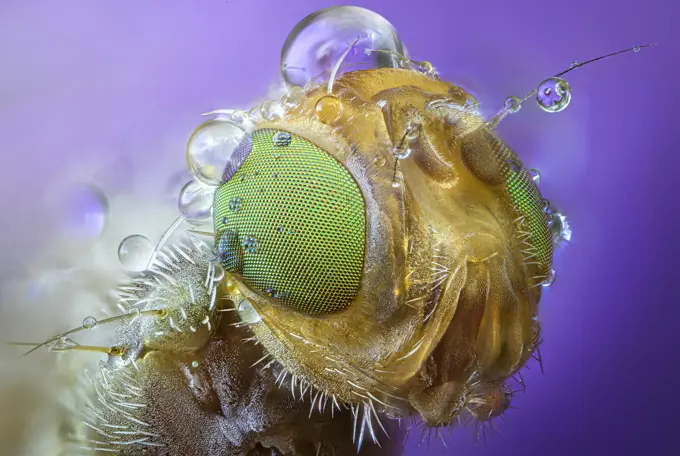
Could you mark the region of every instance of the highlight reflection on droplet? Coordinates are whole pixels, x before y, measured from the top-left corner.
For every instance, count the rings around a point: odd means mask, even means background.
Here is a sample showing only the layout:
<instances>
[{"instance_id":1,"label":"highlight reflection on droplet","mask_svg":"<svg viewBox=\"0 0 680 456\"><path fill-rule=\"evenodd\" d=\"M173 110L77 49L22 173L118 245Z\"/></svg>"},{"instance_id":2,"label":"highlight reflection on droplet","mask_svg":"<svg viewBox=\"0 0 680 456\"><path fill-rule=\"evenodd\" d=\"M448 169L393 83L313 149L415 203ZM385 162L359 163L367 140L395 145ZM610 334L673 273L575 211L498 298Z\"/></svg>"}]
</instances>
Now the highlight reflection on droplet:
<instances>
[{"instance_id":1,"label":"highlight reflection on droplet","mask_svg":"<svg viewBox=\"0 0 680 456\"><path fill-rule=\"evenodd\" d=\"M145 270L149 260L153 252L154 248L150 240L143 235L135 234L127 237L121 241L118 250L118 257L121 264L127 269L134 272L139 272Z\"/></svg>"},{"instance_id":2,"label":"highlight reflection on droplet","mask_svg":"<svg viewBox=\"0 0 680 456\"><path fill-rule=\"evenodd\" d=\"M335 6L318 11L304 18L291 32L284 45L281 58L282 72L285 81L291 85L304 86L319 75L329 73L344 52L356 43L344 60L340 73L345 69L352 70L399 66L398 58L392 54L381 52L365 53L366 49L384 50L399 54L406 54L403 45L394 27L384 18L375 12L355 6Z\"/></svg>"},{"instance_id":3,"label":"highlight reflection on droplet","mask_svg":"<svg viewBox=\"0 0 680 456\"><path fill-rule=\"evenodd\" d=\"M571 90L567 82L560 78L553 77L545 80L538 86L536 94L536 99L540 108L547 112L553 113L562 111L568 106L571 100Z\"/></svg>"},{"instance_id":4,"label":"highlight reflection on droplet","mask_svg":"<svg viewBox=\"0 0 680 456\"><path fill-rule=\"evenodd\" d=\"M196 129L189 141L186 153L188 165L195 178L208 185L218 186L222 181L224 170L238 148L246 134L244 130L233 122L222 119L214 119L204 123Z\"/></svg>"}]
</instances>

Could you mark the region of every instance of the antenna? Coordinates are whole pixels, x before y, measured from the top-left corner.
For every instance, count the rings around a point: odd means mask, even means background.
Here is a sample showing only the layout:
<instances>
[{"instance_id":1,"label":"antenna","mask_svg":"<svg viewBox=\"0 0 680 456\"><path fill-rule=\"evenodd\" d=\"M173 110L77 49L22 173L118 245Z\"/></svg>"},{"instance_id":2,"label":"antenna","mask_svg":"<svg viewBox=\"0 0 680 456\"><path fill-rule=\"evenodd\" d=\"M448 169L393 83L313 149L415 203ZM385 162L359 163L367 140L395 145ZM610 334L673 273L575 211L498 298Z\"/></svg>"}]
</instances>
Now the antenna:
<instances>
[{"instance_id":1,"label":"antenna","mask_svg":"<svg viewBox=\"0 0 680 456\"><path fill-rule=\"evenodd\" d=\"M520 98L513 96L507 98L504 108L486 124L488 128L493 128L499 124L508 114L518 111L524 102L537 94L539 88L532 90L532 91L520 99ZM567 69L554 75L552 78L558 78L572 71L596 61L608 58L620 54L630 52L638 52L643 48L655 46L657 44L647 44L636 46L594 58L581 63L575 62ZM568 86L565 82L566 90L568 90Z\"/></svg>"},{"instance_id":2,"label":"antenna","mask_svg":"<svg viewBox=\"0 0 680 456\"><path fill-rule=\"evenodd\" d=\"M345 50L336 63L333 68L331 73L328 85L328 95L332 95L332 91L336 76L344 60L360 39L358 36L355 41Z\"/></svg>"}]
</instances>

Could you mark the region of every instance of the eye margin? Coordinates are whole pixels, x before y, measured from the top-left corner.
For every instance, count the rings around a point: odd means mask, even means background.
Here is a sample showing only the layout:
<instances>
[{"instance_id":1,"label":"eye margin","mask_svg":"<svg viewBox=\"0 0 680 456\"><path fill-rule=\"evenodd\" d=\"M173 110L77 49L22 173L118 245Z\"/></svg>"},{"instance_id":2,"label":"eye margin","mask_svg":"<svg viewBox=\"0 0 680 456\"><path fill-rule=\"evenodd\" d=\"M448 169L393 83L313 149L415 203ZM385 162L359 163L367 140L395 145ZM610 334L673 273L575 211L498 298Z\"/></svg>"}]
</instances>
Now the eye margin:
<instances>
[{"instance_id":1,"label":"eye margin","mask_svg":"<svg viewBox=\"0 0 680 456\"><path fill-rule=\"evenodd\" d=\"M241 141L225 165L222 175L222 185L232 178L244 163L252 150L253 144L253 139L251 134L246 134Z\"/></svg>"}]
</instances>

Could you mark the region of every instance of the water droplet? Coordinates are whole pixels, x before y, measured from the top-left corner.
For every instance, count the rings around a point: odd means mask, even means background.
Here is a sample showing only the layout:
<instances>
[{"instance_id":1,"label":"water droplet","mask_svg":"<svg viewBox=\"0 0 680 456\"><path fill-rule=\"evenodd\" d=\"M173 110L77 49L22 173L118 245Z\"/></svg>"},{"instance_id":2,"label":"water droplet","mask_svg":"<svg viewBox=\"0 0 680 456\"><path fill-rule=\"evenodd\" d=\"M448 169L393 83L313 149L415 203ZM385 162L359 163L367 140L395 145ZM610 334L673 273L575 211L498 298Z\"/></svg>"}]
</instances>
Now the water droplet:
<instances>
[{"instance_id":1,"label":"water droplet","mask_svg":"<svg viewBox=\"0 0 680 456\"><path fill-rule=\"evenodd\" d=\"M65 337L62 337L55 341L54 341L47 346L48 351L51 352L67 350L70 347L77 345L71 340Z\"/></svg>"},{"instance_id":2,"label":"water droplet","mask_svg":"<svg viewBox=\"0 0 680 456\"><path fill-rule=\"evenodd\" d=\"M521 171L523 169L521 165L514 159L509 159L505 161L507 162L506 163L512 172L517 173Z\"/></svg>"},{"instance_id":3,"label":"water droplet","mask_svg":"<svg viewBox=\"0 0 680 456\"><path fill-rule=\"evenodd\" d=\"M222 220L223 225L224 224L227 224L228 222L227 216L226 218L225 216Z\"/></svg>"},{"instance_id":4,"label":"water droplet","mask_svg":"<svg viewBox=\"0 0 680 456\"><path fill-rule=\"evenodd\" d=\"M344 105L339 99L333 96L328 95L320 98L317 102L315 108L315 114L318 120L327 125L331 125L337 122L342 116L344 112Z\"/></svg>"},{"instance_id":5,"label":"water droplet","mask_svg":"<svg viewBox=\"0 0 680 456\"><path fill-rule=\"evenodd\" d=\"M574 68L579 65L579 62L578 61L574 61L570 64L570 68Z\"/></svg>"},{"instance_id":6,"label":"water droplet","mask_svg":"<svg viewBox=\"0 0 680 456\"><path fill-rule=\"evenodd\" d=\"M302 87L298 86L293 86L289 88L287 93L282 98L282 103L287 107L294 107L300 104L304 100L305 96L305 91Z\"/></svg>"},{"instance_id":7,"label":"water droplet","mask_svg":"<svg viewBox=\"0 0 680 456\"><path fill-rule=\"evenodd\" d=\"M80 241L94 240L102 234L108 221L109 208L107 199L103 192L94 186L83 184L70 189L57 201L56 208L56 215L60 223L60 230L64 237Z\"/></svg>"},{"instance_id":8,"label":"water droplet","mask_svg":"<svg viewBox=\"0 0 680 456\"><path fill-rule=\"evenodd\" d=\"M198 368L199 366L199 362L195 360L193 362L192 360L191 366L194 368Z\"/></svg>"},{"instance_id":9,"label":"water droplet","mask_svg":"<svg viewBox=\"0 0 680 456\"><path fill-rule=\"evenodd\" d=\"M254 307L251 301L245 298L240 301L237 309L239 316L244 323L249 324L254 324L260 322L262 319L261 315L257 311Z\"/></svg>"},{"instance_id":10,"label":"water droplet","mask_svg":"<svg viewBox=\"0 0 680 456\"><path fill-rule=\"evenodd\" d=\"M256 253L259 247L259 242L255 237L251 236L246 236L243 241L243 247L247 253Z\"/></svg>"},{"instance_id":11,"label":"water droplet","mask_svg":"<svg viewBox=\"0 0 680 456\"><path fill-rule=\"evenodd\" d=\"M230 210L235 211L239 211L242 205L242 198L240 197L235 197L230 200L229 205Z\"/></svg>"},{"instance_id":12,"label":"water droplet","mask_svg":"<svg viewBox=\"0 0 680 456\"><path fill-rule=\"evenodd\" d=\"M552 213L552 208L551 203L548 199L544 198L542 199L543 207L543 208L546 214L551 215Z\"/></svg>"},{"instance_id":13,"label":"water droplet","mask_svg":"<svg viewBox=\"0 0 680 456\"><path fill-rule=\"evenodd\" d=\"M571 100L571 91L567 82L562 79L553 77L545 80L538 86L536 96L537 102L540 108L547 112L559 112L565 109L569 104Z\"/></svg>"},{"instance_id":14,"label":"water droplet","mask_svg":"<svg viewBox=\"0 0 680 456\"><path fill-rule=\"evenodd\" d=\"M284 228L283 226L279 226L277 229L277 230L279 233L283 233L284 232Z\"/></svg>"},{"instance_id":15,"label":"water droplet","mask_svg":"<svg viewBox=\"0 0 680 456\"><path fill-rule=\"evenodd\" d=\"M420 63L419 67L420 71L426 74L427 75L434 75L436 72L431 62L427 61L424 61Z\"/></svg>"},{"instance_id":16,"label":"water droplet","mask_svg":"<svg viewBox=\"0 0 680 456\"><path fill-rule=\"evenodd\" d=\"M202 221L208 219L211 214L211 210L213 203L215 188L207 186L193 179L185 185L180 192L178 200L178 209L183 216L190 221Z\"/></svg>"},{"instance_id":17,"label":"water droplet","mask_svg":"<svg viewBox=\"0 0 680 456\"><path fill-rule=\"evenodd\" d=\"M251 108L249 112L248 113L249 119L253 122L258 122L262 120L261 107L262 106L256 106L252 108Z\"/></svg>"},{"instance_id":18,"label":"water droplet","mask_svg":"<svg viewBox=\"0 0 680 456\"><path fill-rule=\"evenodd\" d=\"M142 235L134 234L136 235L131 235L122 240L118 249L118 257L121 264L127 269L131 271L138 272L145 270L149 260L153 252L154 248L149 239Z\"/></svg>"},{"instance_id":19,"label":"water droplet","mask_svg":"<svg viewBox=\"0 0 680 456\"><path fill-rule=\"evenodd\" d=\"M284 147L290 145L292 141L292 136L289 132L281 131L273 134L273 144L278 147Z\"/></svg>"},{"instance_id":20,"label":"water droplet","mask_svg":"<svg viewBox=\"0 0 680 456\"><path fill-rule=\"evenodd\" d=\"M634 52L639 52L641 49L641 47L639 46L635 46L633 49Z\"/></svg>"},{"instance_id":21,"label":"water droplet","mask_svg":"<svg viewBox=\"0 0 680 456\"><path fill-rule=\"evenodd\" d=\"M418 116L414 121L409 124L406 129L405 139L410 142L415 141L418 137L420 133L424 119L422 116Z\"/></svg>"},{"instance_id":22,"label":"water droplet","mask_svg":"<svg viewBox=\"0 0 680 456\"><path fill-rule=\"evenodd\" d=\"M220 265L216 263L213 267L213 273L212 275L213 281L218 282L222 280L224 278L225 274L224 268Z\"/></svg>"},{"instance_id":23,"label":"water droplet","mask_svg":"<svg viewBox=\"0 0 680 456\"><path fill-rule=\"evenodd\" d=\"M274 173L273 177L275 178L279 178L279 173Z\"/></svg>"},{"instance_id":24,"label":"water droplet","mask_svg":"<svg viewBox=\"0 0 680 456\"><path fill-rule=\"evenodd\" d=\"M231 114L231 121L238 125L244 125L247 121L249 116L248 115L244 110L234 110Z\"/></svg>"},{"instance_id":25,"label":"water droplet","mask_svg":"<svg viewBox=\"0 0 680 456\"><path fill-rule=\"evenodd\" d=\"M90 316L87 316L83 321L82 326L87 329L92 329L96 327L98 322L97 321L94 317Z\"/></svg>"},{"instance_id":26,"label":"water droplet","mask_svg":"<svg viewBox=\"0 0 680 456\"><path fill-rule=\"evenodd\" d=\"M408 147L404 147L400 148L394 148L393 151L397 159L402 160L407 158L411 155L412 151L412 149Z\"/></svg>"},{"instance_id":27,"label":"water droplet","mask_svg":"<svg viewBox=\"0 0 680 456\"><path fill-rule=\"evenodd\" d=\"M394 181L392 184L393 189L394 188L398 188L400 187L400 183L398 181Z\"/></svg>"},{"instance_id":28,"label":"water droplet","mask_svg":"<svg viewBox=\"0 0 680 456\"><path fill-rule=\"evenodd\" d=\"M560 213L554 212L551 216L550 221L554 242L559 243L565 241L569 242L571 240L572 232L566 216Z\"/></svg>"},{"instance_id":29,"label":"water droplet","mask_svg":"<svg viewBox=\"0 0 680 456\"><path fill-rule=\"evenodd\" d=\"M515 113L519 111L521 107L521 100L516 96L511 96L505 99L505 108L508 112L513 113Z\"/></svg>"},{"instance_id":30,"label":"water droplet","mask_svg":"<svg viewBox=\"0 0 680 456\"><path fill-rule=\"evenodd\" d=\"M377 167L381 167L385 165L386 161L384 157L382 156L376 156L374 159L374 163Z\"/></svg>"},{"instance_id":31,"label":"water droplet","mask_svg":"<svg viewBox=\"0 0 680 456\"><path fill-rule=\"evenodd\" d=\"M540 184L542 178L540 173L537 169L531 168L532 169L528 169L528 171L529 175L535 184Z\"/></svg>"},{"instance_id":32,"label":"water droplet","mask_svg":"<svg viewBox=\"0 0 680 456\"><path fill-rule=\"evenodd\" d=\"M269 100L264 102L261 106L260 111L263 118L267 120L275 120L280 118L283 116L284 112L282 105L276 101L272 100Z\"/></svg>"},{"instance_id":33,"label":"water droplet","mask_svg":"<svg viewBox=\"0 0 680 456\"><path fill-rule=\"evenodd\" d=\"M221 119L214 119L200 125L193 134L189 141L186 153L189 167L193 175L202 182L209 185L220 185L223 179L223 173L227 164L235 159L235 155L246 134L244 130L233 122Z\"/></svg>"},{"instance_id":34,"label":"water droplet","mask_svg":"<svg viewBox=\"0 0 680 456\"><path fill-rule=\"evenodd\" d=\"M550 270L546 279L542 282L542 286L545 287L549 287L553 285L555 281L556 277L556 272L554 269L550 269Z\"/></svg>"},{"instance_id":35,"label":"water droplet","mask_svg":"<svg viewBox=\"0 0 680 456\"><path fill-rule=\"evenodd\" d=\"M394 28L386 19L374 12L363 8L352 6L337 6L320 10L308 16L295 26L285 42L282 54L281 66L284 79L289 84L303 86L318 75L329 75L342 54L356 41L355 45L344 59L340 74L345 70L398 67L398 58L393 55L382 52L371 52L371 50L384 50L399 54L405 54L405 50Z\"/></svg>"}]
</instances>

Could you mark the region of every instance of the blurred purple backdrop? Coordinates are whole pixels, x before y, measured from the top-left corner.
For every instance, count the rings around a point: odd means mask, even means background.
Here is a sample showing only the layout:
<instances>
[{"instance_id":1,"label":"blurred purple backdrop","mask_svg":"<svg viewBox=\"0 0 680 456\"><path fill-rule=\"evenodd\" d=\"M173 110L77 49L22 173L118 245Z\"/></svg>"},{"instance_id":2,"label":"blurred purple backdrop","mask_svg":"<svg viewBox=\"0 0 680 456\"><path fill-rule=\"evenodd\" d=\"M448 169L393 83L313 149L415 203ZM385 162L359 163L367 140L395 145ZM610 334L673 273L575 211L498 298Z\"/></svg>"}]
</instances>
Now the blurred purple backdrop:
<instances>
[{"instance_id":1,"label":"blurred purple backdrop","mask_svg":"<svg viewBox=\"0 0 680 456\"><path fill-rule=\"evenodd\" d=\"M475 92L490 113L501 106L506 95L523 95L543 78L568 67L571 62L654 41L660 46L593 64L567 75L573 91L572 104L561 114L547 114L530 104L503 122L501 132L529 166L541 169L544 194L569 216L574 232L572 243L557 259L558 280L543 300L545 376L534 366L524 374L529 392L517 398L502 437L494 436L484 445L473 446L469 430L456 431L458 444L445 450L435 444L429 455L679 455L676 441L680 395L678 350L679 300L673 285L680 250L676 226L680 192L671 175L677 170L676 132L680 59L679 4L668 1L573 0L569 2L534 0L436 1L356 0L353 4L375 10L393 22L413 57L432 61L445 79L458 81ZM1 274L4 280L23 267L22 260L36 247L35 238L49 221L40 213L50 184L75 169L105 167L98 179L121 191L156 192L160 184L185 166L183 148L201 113L215 108L248 107L277 82L281 47L290 29L306 15L336 2L320 0L50 1L3 0L0 4L0 133L3 162L0 206L3 222ZM425 453L413 444L408 454Z\"/></svg>"}]
</instances>

